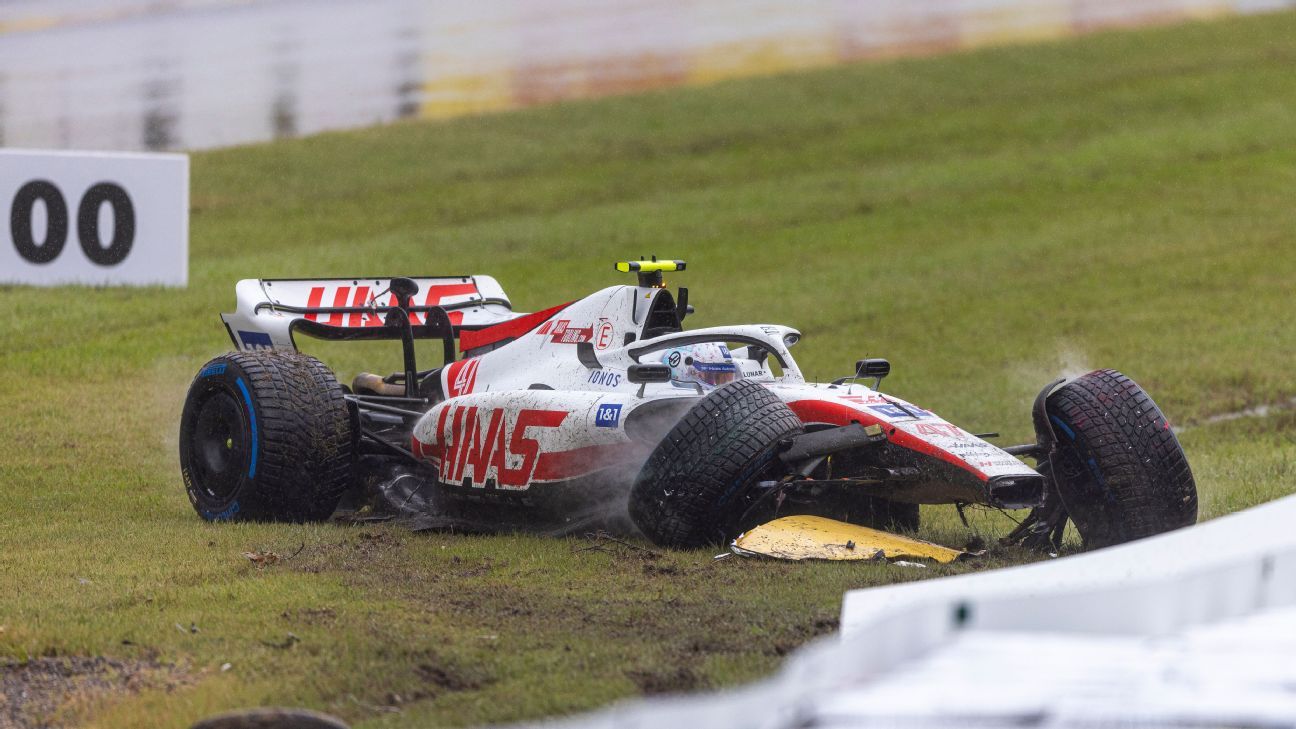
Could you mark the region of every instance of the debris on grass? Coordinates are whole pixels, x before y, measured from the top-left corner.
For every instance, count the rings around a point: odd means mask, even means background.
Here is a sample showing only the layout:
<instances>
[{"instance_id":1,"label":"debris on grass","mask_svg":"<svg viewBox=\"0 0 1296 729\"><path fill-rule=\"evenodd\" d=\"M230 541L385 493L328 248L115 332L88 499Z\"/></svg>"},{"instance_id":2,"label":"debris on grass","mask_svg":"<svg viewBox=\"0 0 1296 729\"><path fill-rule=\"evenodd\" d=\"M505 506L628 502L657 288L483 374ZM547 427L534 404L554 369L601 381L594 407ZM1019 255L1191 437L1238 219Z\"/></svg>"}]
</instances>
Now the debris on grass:
<instances>
[{"instance_id":1,"label":"debris on grass","mask_svg":"<svg viewBox=\"0 0 1296 729\"><path fill-rule=\"evenodd\" d=\"M254 552L243 552L242 555L258 568L263 568L267 566L277 564L281 559L278 554L270 551L265 551L259 550Z\"/></svg>"},{"instance_id":2,"label":"debris on grass","mask_svg":"<svg viewBox=\"0 0 1296 729\"><path fill-rule=\"evenodd\" d=\"M253 565L259 569L276 564L280 562L292 559L301 554L305 547L304 540L294 553L285 557L272 551L264 550L247 551L242 553L242 556L249 560Z\"/></svg>"},{"instance_id":3,"label":"debris on grass","mask_svg":"<svg viewBox=\"0 0 1296 729\"><path fill-rule=\"evenodd\" d=\"M619 538L605 531L599 531L585 534L588 545L579 548L573 547L573 553L590 552L600 552L617 557L637 556L641 559L656 560L663 556L660 552Z\"/></svg>"},{"instance_id":4,"label":"debris on grass","mask_svg":"<svg viewBox=\"0 0 1296 729\"><path fill-rule=\"evenodd\" d=\"M755 556L797 561L811 559L836 561L847 560L881 561L901 559L926 559L945 564L971 555L965 552L909 537L816 516L802 515L779 518L749 530L733 541L731 551L741 556Z\"/></svg>"}]
</instances>

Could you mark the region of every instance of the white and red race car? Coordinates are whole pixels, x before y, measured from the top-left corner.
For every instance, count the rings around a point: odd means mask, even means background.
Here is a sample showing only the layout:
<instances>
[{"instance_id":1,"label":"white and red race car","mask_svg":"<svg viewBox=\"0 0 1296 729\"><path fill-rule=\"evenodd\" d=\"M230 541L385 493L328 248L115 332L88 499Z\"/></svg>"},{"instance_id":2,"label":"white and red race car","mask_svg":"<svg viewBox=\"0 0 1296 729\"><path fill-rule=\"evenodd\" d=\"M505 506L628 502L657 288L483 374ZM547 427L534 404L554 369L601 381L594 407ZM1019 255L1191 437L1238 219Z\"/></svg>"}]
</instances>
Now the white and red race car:
<instances>
[{"instance_id":1,"label":"white and red race car","mask_svg":"<svg viewBox=\"0 0 1296 729\"><path fill-rule=\"evenodd\" d=\"M636 528L656 544L684 548L723 543L751 527L785 515L808 514L881 529L916 529L919 504L979 505L1032 510L1010 539L1042 547L1058 544L1069 518L1089 548L1108 545L1191 524L1196 520L1196 488L1183 451L1160 410L1138 386L1115 370L1100 370L1043 388L1033 411L1037 442L1003 449L879 388L891 365L882 359L859 360L850 375L829 383L808 383L789 350L802 336L787 325L752 324L684 330L689 291L665 289L662 272L684 270L684 262L652 260L616 264L639 277L636 285L618 285L537 313L516 314L500 285L490 276L373 279L245 280L237 283L237 311L221 316L238 351L215 358L199 370L184 404L179 445L183 480L194 508L205 520L317 520L329 518L349 491L375 497L375 508L419 517L424 526L489 531L573 532L595 524ZM296 335L338 340L399 339L404 351L403 371L386 376L360 373L347 388L316 358L297 352ZM416 365L415 341L441 340L444 364L428 370Z\"/></svg>"}]
</instances>

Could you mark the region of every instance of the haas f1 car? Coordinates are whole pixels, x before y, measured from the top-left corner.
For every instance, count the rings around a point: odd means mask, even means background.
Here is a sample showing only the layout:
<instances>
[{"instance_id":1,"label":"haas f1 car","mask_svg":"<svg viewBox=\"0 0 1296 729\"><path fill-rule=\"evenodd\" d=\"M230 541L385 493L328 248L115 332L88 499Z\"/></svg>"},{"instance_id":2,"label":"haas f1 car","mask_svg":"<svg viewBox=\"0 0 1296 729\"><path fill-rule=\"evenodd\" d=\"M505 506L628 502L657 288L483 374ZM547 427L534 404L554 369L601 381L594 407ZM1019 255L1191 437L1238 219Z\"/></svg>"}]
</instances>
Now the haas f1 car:
<instances>
[{"instance_id":1,"label":"haas f1 car","mask_svg":"<svg viewBox=\"0 0 1296 729\"><path fill-rule=\"evenodd\" d=\"M596 524L636 529L657 545L684 549L725 543L749 528L788 515L810 515L893 532L917 529L921 503L1031 510L1007 540L1042 548L1059 545L1069 520L1089 549L1182 527L1196 521L1197 490L1184 454L1164 415L1139 385L1112 369L1046 385L1033 404L1035 442L1002 448L880 388L891 367L885 359L860 359L849 376L825 383L807 382L790 351L802 335L786 325L754 324L687 329L688 289L667 290L662 273L685 269L682 260L617 263L618 271L637 274L637 285L617 285L537 313L514 313L502 287L491 276L306 280L242 280L236 285L237 310L221 316L237 350L209 361L195 376L183 408L179 447L184 485L195 509L205 520L328 520L345 496L369 497L373 508L419 518L430 528L567 534ZM394 340L403 343L403 369L384 376L362 372L346 387L320 361L296 350L299 335L329 340ZM416 362L417 340L432 340L443 365L422 370Z\"/></svg>"}]
</instances>

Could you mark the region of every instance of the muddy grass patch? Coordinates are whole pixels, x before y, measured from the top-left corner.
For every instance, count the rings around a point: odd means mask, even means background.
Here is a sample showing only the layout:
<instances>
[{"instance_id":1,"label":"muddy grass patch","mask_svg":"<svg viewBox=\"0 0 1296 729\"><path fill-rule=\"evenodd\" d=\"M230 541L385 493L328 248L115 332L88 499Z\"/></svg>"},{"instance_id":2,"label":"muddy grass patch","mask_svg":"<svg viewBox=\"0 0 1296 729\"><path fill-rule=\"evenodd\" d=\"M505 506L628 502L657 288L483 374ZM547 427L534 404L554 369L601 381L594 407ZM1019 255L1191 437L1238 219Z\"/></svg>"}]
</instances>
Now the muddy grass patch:
<instances>
[{"instance_id":1,"label":"muddy grass patch","mask_svg":"<svg viewBox=\"0 0 1296 729\"><path fill-rule=\"evenodd\" d=\"M361 531L347 535L339 541L308 545L292 561L293 569L314 574L337 569L350 570L363 570L377 559L402 549L404 541L395 535L381 531Z\"/></svg>"},{"instance_id":2,"label":"muddy grass patch","mask_svg":"<svg viewBox=\"0 0 1296 729\"><path fill-rule=\"evenodd\" d=\"M355 722L386 714L399 713L411 704L436 700L455 693L480 691L494 685L498 679L487 668L477 665L466 665L458 661L442 657L431 651L402 652L387 655L386 659L389 663L415 661L406 675L393 674L382 688L372 687L368 690L355 692L334 700L329 709Z\"/></svg>"},{"instance_id":3,"label":"muddy grass patch","mask_svg":"<svg viewBox=\"0 0 1296 729\"><path fill-rule=\"evenodd\" d=\"M25 662L3 661L0 666L0 729L62 726L61 712L70 705L91 703L116 695L134 694L144 690L161 688L170 691L188 682L187 672L174 665L147 661L135 661L102 657L56 657L33 659Z\"/></svg>"},{"instance_id":4,"label":"muddy grass patch","mask_svg":"<svg viewBox=\"0 0 1296 729\"><path fill-rule=\"evenodd\" d=\"M676 694L691 692L710 687L709 682L684 665L660 670L627 670L623 674L635 684L642 695Z\"/></svg>"}]
</instances>

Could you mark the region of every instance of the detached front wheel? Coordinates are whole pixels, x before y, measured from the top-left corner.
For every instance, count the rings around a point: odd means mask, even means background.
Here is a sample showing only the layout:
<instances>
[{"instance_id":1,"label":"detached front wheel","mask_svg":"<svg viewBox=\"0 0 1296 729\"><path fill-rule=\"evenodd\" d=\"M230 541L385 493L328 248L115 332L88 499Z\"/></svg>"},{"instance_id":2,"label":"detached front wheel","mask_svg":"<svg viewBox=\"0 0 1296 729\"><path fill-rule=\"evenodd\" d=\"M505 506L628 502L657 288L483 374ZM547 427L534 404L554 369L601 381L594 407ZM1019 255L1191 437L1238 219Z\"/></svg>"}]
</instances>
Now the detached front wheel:
<instances>
[{"instance_id":1,"label":"detached front wheel","mask_svg":"<svg viewBox=\"0 0 1296 729\"><path fill-rule=\"evenodd\" d=\"M1101 548L1157 534L1196 523L1198 502L1195 483L1185 455L1166 417L1141 387L1118 371L1096 370L1063 385L1048 396L1045 407L1058 447L1051 468L1063 509L1075 525L1087 549Z\"/></svg>"},{"instance_id":2,"label":"detached front wheel","mask_svg":"<svg viewBox=\"0 0 1296 729\"><path fill-rule=\"evenodd\" d=\"M211 360L203 367L189 388L181 419L179 451L182 474L189 499L199 515L208 520L264 520L297 522L326 520L333 512L341 496L351 485L355 429L340 385L323 364L309 356L292 351L234 352Z\"/></svg>"}]
</instances>

